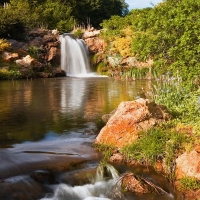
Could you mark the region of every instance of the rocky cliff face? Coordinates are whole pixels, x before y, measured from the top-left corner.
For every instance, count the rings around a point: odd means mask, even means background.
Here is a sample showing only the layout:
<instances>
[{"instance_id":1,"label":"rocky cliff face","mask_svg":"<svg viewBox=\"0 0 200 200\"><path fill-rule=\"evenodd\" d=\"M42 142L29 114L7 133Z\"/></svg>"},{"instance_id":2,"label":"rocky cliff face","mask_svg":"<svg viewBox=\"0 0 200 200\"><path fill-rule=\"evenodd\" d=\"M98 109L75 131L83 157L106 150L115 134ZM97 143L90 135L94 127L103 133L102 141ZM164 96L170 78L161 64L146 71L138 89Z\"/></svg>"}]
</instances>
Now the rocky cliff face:
<instances>
[{"instance_id":1,"label":"rocky cliff face","mask_svg":"<svg viewBox=\"0 0 200 200\"><path fill-rule=\"evenodd\" d=\"M2 59L6 62L15 62L18 66L21 73L24 78L39 77L49 77L66 76L65 72L59 68L61 55L60 50L60 45L59 36L58 32L41 29L36 29L31 30L27 34L27 42L21 42L14 40L8 40L11 44L11 51L15 53L7 52L3 52ZM56 65L58 67L52 67Z\"/></svg>"}]
</instances>

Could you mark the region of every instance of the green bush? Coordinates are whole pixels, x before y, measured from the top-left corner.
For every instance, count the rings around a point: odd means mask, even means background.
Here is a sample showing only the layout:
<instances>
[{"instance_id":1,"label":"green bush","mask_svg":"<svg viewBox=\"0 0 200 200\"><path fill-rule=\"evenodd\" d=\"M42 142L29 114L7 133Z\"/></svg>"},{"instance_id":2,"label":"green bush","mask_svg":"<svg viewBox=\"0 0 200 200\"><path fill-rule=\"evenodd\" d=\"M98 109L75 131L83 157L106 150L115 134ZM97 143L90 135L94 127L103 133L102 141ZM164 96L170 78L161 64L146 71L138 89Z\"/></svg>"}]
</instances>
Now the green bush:
<instances>
[{"instance_id":1,"label":"green bush","mask_svg":"<svg viewBox=\"0 0 200 200\"><path fill-rule=\"evenodd\" d=\"M75 37L81 39L83 34L83 30L79 28L73 32Z\"/></svg>"},{"instance_id":2,"label":"green bush","mask_svg":"<svg viewBox=\"0 0 200 200\"><path fill-rule=\"evenodd\" d=\"M21 72L12 70L0 69L0 80L9 80L18 79L22 78L22 76Z\"/></svg>"}]
</instances>

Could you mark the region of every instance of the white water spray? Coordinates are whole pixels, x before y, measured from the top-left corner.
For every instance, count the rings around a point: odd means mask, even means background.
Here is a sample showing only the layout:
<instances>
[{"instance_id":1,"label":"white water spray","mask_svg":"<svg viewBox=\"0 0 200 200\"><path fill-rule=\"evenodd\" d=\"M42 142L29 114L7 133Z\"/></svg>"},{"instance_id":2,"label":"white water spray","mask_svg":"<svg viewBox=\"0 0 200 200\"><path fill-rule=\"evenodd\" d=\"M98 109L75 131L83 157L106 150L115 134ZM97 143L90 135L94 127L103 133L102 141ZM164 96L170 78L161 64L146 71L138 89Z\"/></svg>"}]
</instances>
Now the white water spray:
<instances>
[{"instance_id":1,"label":"white water spray","mask_svg":"<svg viewBox=\"0 0 200 200\"><path fill-rule=\"evenodd\" d=\"M67 74L67 76L87 76L87 75L90 71L90 66L88 56L88 49L85 43L82 39L75 39L70 36L68 35L70 34L64 34L60 36L61 46L61 69L65 71Z\"/></svg>"},{"instance_id":2,"label":"white water spray","mask_svg":"<svg viewBox=\"0 0 200 200\"><path fill-rule=\"evenodd\" d=\"M104 166L106 167L100 166L98 167L96 176L95 180L96 180L94 183L88 184L81 186L75 186L73 187L65 184L61 184L55 189L54 196L51 198L44 198L41 200L110 200L112 197L112 192L114 188L115 187L119 177L117 172L115 168L110 165ZM105 180L108 179L104 177L104 170L106 170L109 175L110 176L111 176L109 180Z\"/></svg>"}]
</instances>

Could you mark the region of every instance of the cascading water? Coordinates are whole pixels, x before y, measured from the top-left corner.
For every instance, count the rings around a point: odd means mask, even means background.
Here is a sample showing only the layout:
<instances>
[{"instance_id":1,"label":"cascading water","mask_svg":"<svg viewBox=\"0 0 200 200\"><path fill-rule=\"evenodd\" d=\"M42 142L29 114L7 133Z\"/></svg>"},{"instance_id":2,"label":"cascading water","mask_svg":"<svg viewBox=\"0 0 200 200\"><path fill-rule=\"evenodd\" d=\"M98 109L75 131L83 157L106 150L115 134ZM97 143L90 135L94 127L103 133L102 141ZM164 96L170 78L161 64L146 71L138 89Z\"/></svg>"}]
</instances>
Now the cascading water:
<instances>
[{"instance_id":1,"label":"cascading water","mask_svg":"<svg viewBox=\"0 0 200 200\"><path fill-rule=\"evenodd\" d=\"M90 71L90 66L88 56L88 49L85 43L82 39L75 39L68 34L64 34L60 36L61 46L61 67L67 74L67 76L86 76Z\"/></svg>"},{"instance_id":2,"label":"cascading water","mask_svg":"<svg viewBox=\"0 0 200 200\"><path fill-rule=\"evenodd\" d=\"M113 166L109 165L105 166L104 167L100 165L97 169L96 178L91 182L93 183L80 186L75 186L73 187L69 185L63 184L61 184L55 189L54 196L50 198L44 198L40 200L110 200L112 197L112 192L115 187L115 190L117 186L119 187L117 184L118 178L119 178L118 174L116 170ZM104 177L104 169L108 173L110 177L109 179Z\"/></svg>"}]
</instances>

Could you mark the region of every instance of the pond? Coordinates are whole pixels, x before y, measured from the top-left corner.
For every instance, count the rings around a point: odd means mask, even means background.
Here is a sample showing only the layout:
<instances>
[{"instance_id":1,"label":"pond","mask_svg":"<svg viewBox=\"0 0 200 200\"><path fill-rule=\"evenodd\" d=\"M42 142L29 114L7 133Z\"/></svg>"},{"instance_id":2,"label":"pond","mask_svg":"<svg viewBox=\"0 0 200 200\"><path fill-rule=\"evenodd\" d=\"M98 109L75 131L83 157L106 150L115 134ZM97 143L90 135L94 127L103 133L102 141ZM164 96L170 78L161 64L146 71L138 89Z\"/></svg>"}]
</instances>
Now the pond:
<instances>
[{"instance_id":1,"label":"pond","mask_svg":"<svg viewBox=\"0 0 200 200\"><path fill-rule=\"evenodd\" d=\"M106 77L94 77L84 78L66 77L61 78L9 81L0 81L0 88L0 179L0 199L18 199L22 200L27 199L47 199L66 200L71 199L75 200L84 199L120 199L119 197L113 198L110 191L113 183L108 182L113 180L113 172L116 170L110 165L111 178L94 182L98 166L101 160L101 154L92 147L93 142L99 131L100 120L102 115L110 112L118 106L121 101L134 100L144 88L147 92L151 86L151 81L136 81L130 82L116 81ZM175 194L165 178L160 174L155 173L152 169L143 168L129 169L124 166L115 166L119 173L123 173L127 171L133 171L148 177L153 180L168 191L170 195L143 195L125 194L121 199L147 200L151 199L162 200L175 199Z\"/></svg>"}]
</instances>

